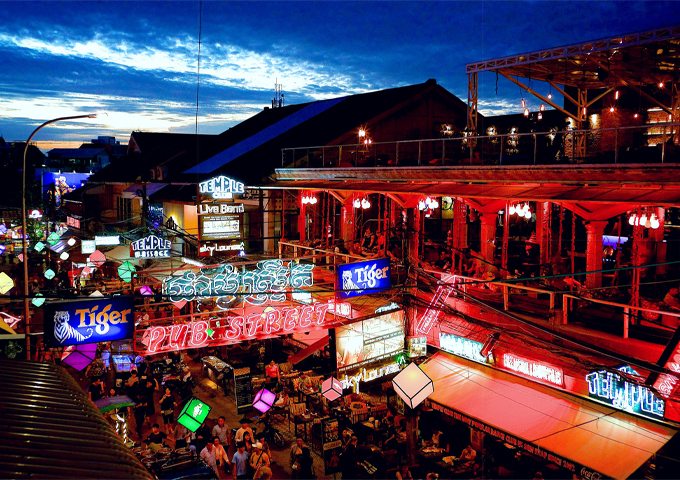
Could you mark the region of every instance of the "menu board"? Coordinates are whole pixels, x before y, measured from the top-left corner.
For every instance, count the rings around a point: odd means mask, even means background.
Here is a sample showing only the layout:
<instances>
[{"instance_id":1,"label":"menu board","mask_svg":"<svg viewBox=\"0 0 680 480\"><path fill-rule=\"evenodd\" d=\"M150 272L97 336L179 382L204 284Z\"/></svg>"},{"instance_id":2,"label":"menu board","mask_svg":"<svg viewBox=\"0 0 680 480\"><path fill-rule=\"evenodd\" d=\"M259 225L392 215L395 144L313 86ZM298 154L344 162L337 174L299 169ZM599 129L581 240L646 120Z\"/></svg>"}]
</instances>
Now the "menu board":
<instances>
[{"instance_id":1,"label":"menu board","mask_svg":"<svg viewBox=\"0 0 680 480\"><path fill-rule=\"evenodd\" d=\"M339 426L338 419L329 417L324 417L322 420L322 447L324 463L325 473L326 476L334 474L340 471L339 461L342 448L342 441L339 434Z\"/></svg>"},{"instance_id":2,"label":"menu board","mask_svg":"<svg viewBox=\"0 0 680 480\"><path fill-rule=\"evenodd\" d=\"M237 414L247 413L252 411L252 407L253 399L251 377L250 368L246 367L247 368L236 369L234 370L235 392L235 397L237 409Z\"/></svg>"}]
</instances>

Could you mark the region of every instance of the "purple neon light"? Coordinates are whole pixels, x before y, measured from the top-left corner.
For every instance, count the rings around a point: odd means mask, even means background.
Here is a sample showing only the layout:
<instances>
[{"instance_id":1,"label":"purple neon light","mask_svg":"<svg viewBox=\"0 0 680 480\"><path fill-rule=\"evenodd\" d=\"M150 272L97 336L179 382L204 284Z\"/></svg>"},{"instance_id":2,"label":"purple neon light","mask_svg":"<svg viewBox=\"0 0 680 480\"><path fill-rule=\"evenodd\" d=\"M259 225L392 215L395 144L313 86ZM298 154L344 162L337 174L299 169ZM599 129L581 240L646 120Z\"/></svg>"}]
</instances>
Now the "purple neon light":
<instances>
[{"instance_id":1,"label":"purple neon light","mask_svg":"<svg viewBox=\"0 0 680 480\"><path fill-rule=\"evenodd\" d=\"M276 394L270 391L263 387L256 395L253 402L253 407L260 411L260 412L265 413L272 407L276 399Z\"/></svg>"}]
</instances>

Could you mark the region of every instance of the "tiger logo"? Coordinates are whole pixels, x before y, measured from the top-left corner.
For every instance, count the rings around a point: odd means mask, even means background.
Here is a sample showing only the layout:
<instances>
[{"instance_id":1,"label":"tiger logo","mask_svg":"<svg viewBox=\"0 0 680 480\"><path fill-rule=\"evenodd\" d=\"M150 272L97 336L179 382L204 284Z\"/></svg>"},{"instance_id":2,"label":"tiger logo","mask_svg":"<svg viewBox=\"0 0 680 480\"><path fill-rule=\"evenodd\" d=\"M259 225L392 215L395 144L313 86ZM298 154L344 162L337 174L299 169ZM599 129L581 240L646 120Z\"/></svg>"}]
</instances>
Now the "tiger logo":
<instances>
[{"instance_id":1,"label":"tiger logo","mask_svg":"<svg viewBox=\"0 0 680 480\"><path fill-rule=\"evenodd\" d=\"M342 274L342 284L343 290L353 290L359 293L364 290L359 289L359 286L354 283L352 279L352 271L344 271Z\"/></svg>"},{"instance_id":2,"label":"tiger logo","mask_svg":"<svg viewBox=\"0 0 680 480\"><path fill-rule=\"evenodd\" d=\"M54 337L59 343L63 343L66 339L74 338L78 341L81 342L90 338L93 334L92 328L88 329L88 335L84 336L69 324L70 315L68 311L56 311L54 317Z\"/></svg>"}]
</instances>

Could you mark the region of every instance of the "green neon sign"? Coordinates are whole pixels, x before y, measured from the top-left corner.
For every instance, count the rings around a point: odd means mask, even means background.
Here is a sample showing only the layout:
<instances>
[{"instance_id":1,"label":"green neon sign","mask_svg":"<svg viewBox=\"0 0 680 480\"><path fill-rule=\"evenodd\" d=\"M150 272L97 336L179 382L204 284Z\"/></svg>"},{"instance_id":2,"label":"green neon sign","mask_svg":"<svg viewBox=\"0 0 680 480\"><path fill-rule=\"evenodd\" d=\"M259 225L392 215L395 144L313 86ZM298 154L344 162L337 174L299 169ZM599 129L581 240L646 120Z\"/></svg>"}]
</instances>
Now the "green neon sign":
<instances>
[{"instance_id":1,"label":"green neon sign","mask_svg":"<svg viewBox=\"0 0 680 480\"><path fill-rule=\"evenodd\" d=\"M210 406L195 398L192 398L185 406L179 415L178 422L186 427L190 431L195 432L203 423L209 414L211 410Z\"/></svg>"}]
</instances>

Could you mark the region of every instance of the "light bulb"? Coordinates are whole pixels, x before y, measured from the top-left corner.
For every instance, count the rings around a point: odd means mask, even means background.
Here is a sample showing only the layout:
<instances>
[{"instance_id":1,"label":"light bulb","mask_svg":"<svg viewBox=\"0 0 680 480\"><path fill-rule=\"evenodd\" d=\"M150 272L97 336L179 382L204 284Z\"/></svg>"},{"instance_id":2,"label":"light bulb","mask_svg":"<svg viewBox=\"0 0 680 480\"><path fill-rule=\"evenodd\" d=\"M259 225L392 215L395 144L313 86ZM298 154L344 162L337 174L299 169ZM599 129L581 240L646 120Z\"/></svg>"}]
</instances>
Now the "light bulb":
<instances>
[{"instance_id":1,"label":"light bulb","mask_svg":"<svg viewBox=\"0 0 680 480\"><path fill-rule=\"evenodd\" d=\"M315 197L311 197L310 199L310 203L315 204L318 202L317 198Z\"/></svg>"},{"instance_id":2,"label":"light bulb","mask_svg":"<svg viewBox=\"0 0 680 480\"><path fill-rule=\"evenodd\" d=\"M550 99L552 99L552 93L549 93L547 98Z\"/></svg>"},{"instance_id":3,"label":"light bulb","mask_svg":"<svg viewBox=\"0 0 680 480\"><path fill-rule=\"evenodd\" d=\"M421 200L420 200L418 204L418 207L421 211L425 209L426 207L425 201Z\"/></svg>"},{"instance_id":4,"label":"light bulb","mask_svg":"<svg viewBox=\"0 0 680 480\"><path fill-rule=\"evenodd\" d=\"M619 93L618 89L615 93L615 99L618 100L619 98Z\"/></svg>"},{"instance_id":5,"label":"light bulb","mask_svg":"<svg viewBox=\"0 0 680 480\"><path fill-rule=\"evenodd\" d=\"M635 215L631 215L629 218L629 225L633 226L635 223L636 216Z\"/></svg>"},{"instance_id":6,"label":"light bulb","mask_svg":"<svg viewBox=\"0 0 680 480\"><path fill-rule=\"evenodd\" d=\"M509 213L510 215L514 215L515 213L515 206L513 205L512 204L509 208Z\"/></svg>"},{"instance_id":7,"label":"light bulb","mask_svg":"<svg viewBox=\"0 0 680 480\"><path fill-rule=\"evenodd\" d=\"M530 211L527 211L525 214L525 218L527 219L531 219L532 217L532 215Z\"/></svg>"},{"instance_id":8,"label":"light bulb","mask_svg":"<svg viewBox=\"0 0 680 480\"><path fill-rule=\"evenodd\" d=\"M370 139L368 139L368 144L372 144L372 140Z\"/></svg>"},{"instance_id":9,"label":"light bulb","mask_svg":"<svg viewBox=\"0 0 680 480\"><path fill-rule=\"evenodd\" d=\"M613 107L610 107L609 111L613 113L615 110L616 109L612 106Z\"/></svg>"},{"instance_id":10,"label":"light bulb","mask_svg":"<svg viewBox=\"0 0 680 480\"><path fill-rule=\"evenodd\" d=\"M370 207L370 203L365 199L362 199L361 202L361 207L364 209L368 209Z\"/></svg>"},{"instance_id":11,"label":"light bulb","mask_svg":"<svg viewBox=\"0 0 680 480\"><path fill-rule=\"evenodd\" d=\"M542 118L542 114L543 113L539 112L537 118L538 120L542 120L543 116Z\"/></svg>"},{"instance_id":12,"label":"light bulb","mask_svg":"<svg viewBox=\"0 0 680 480\"><path fill-rule=\"evenodd\" d=\"M529 115L529 110L530 109L526 108L525 107L523 115L526 117L530 116Z\"/></svg>"},{"instance_id":13,"label":"light bulb","mask_svg":"<svg viewBox=\"0 0 680 480\"><path fill-rule=\"evenodd\" d=\"M639 222L641 225L645 225L647 221L647 217L646 214L643 213L640 218Z\"/></svg>"},{"instance_id":14,"label":"light bulb","mask_svg":"<svg viewBox=\"0 0 680 480\"><path fill-rule=\"evenodd\" d=\"M659 88L663 88L664 87L664 83L662 82L659 83Z\"/></svg>"},{"instance_id":15,"label":"light bulb","mask_svg":"<svg viewBox=\"0 0 680 480\"><path fill-rule=\"evenodd\" d=\"M359 137L365 137L366 133L365 130L361 129L359 129L358 134Z\"/></svg>"},{"instance_id":16,"label":"light bulb","mask_svg":"<svg viewBox=\"0 0 680 480\"><path fill-rule=\"evenodd\" d=\"M647 228L651 228L651 222L648 218L644 225Z\"/></svg>"},{"instance_id":17,"label":"light bulb","mask_svg":"<svg viewBox=\"0 0 680 480\"><path fill-rule=\"evenodd\" d=\"M653 214L650 221L651 227L651 228L655 229L659 228L660 224L659 219L657 218L655 214Z\"/></svg>"},{"instance_id":18,"label":"light bulb","mask_svg":"<svg viewBox=\"0 0 680 480\"><path fill-rule=\"evenodd\" d=\"M523 108L527 107L526 106L526 103L524 99L522 97L521 103Z\"/></svg>"},{"instance_id":19,"label":"light bulb","mask_svg":"<svg viewBox=\"0 0 680 480\"><path fill-rule=\"evenodd\" d=\"M364 141L365 146L366 145L368 144L368 140L366 138Z\"/></svg>"},{"instance_id":20,"label":"light bulb","mask_svg":"<svg viewBox=\"0 0 680 480\"><path fill-rule=\"evenodd\" d=\"M359 199L355 199L353 203L354 208L359 208L361 207L361 203Z\"/></svg>"},{"instance_id":21,"label":"light bulb","mask_svg":"<svg viewBox=\"0 0 680 480\"><path fill-rule=\"evenodd\" d=\"M635 113L634 116L634 118L638 118L638 113Z\"/></svg>"},{"instance_id":22,"label":"light bulb","mask_svg":"<svg viewBox=\"0 0 680 480\"><path fill-rule=\"evenodd\" d=\"M585 116L587 111L585 106L584 108L583 106L583 115Z\"/></svg>"},{"instance_id":23,"label":"light bulb","mask_svg":"<svg viewBox=\"0 0 680 480\"><path fill-rule=\"evenodd\" d=\"M539 109L541 112L545 111L545 105L543 104L541 104Z\"/></svg>"},{"instance_id":24,"label":"light bulb","mask_svg":"<svg viewBox=\"0 0 680 480\"><path fill-rule=\"evenodd\" d=\"M433 200L431 207L433 209L435 209L439 207L439 202L437 200Z\"/></svg>"}]
</instances>

